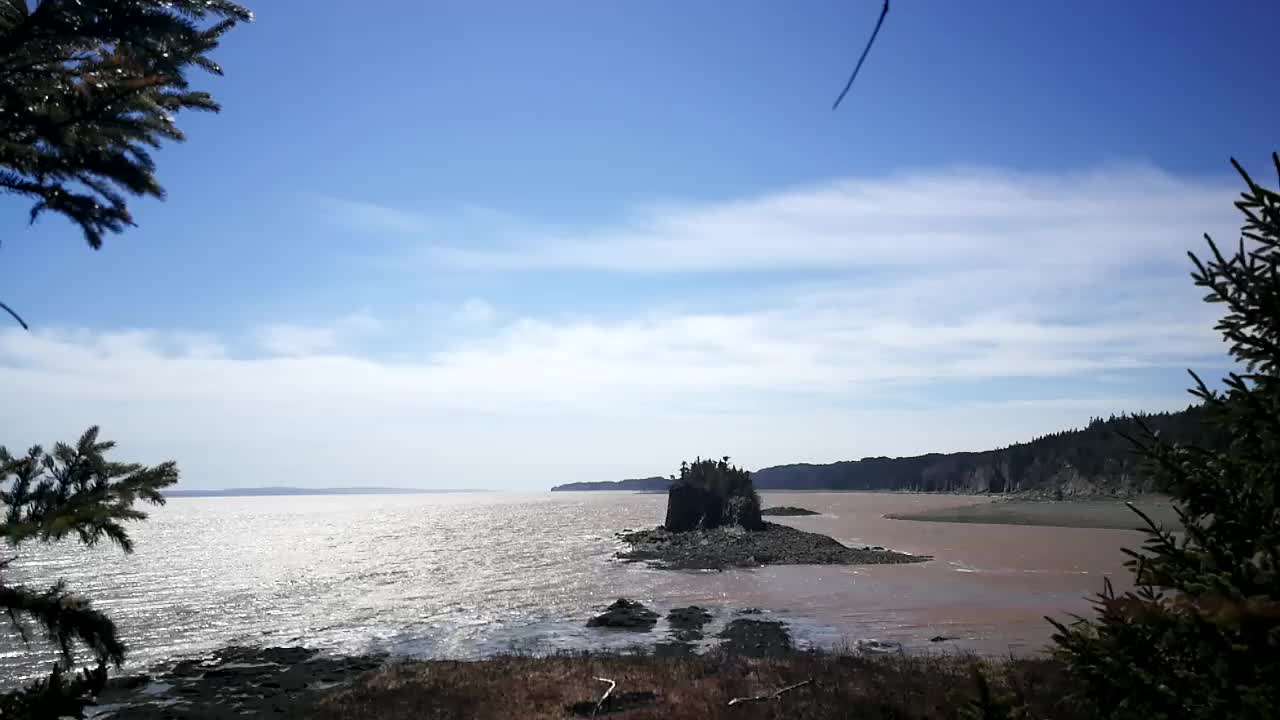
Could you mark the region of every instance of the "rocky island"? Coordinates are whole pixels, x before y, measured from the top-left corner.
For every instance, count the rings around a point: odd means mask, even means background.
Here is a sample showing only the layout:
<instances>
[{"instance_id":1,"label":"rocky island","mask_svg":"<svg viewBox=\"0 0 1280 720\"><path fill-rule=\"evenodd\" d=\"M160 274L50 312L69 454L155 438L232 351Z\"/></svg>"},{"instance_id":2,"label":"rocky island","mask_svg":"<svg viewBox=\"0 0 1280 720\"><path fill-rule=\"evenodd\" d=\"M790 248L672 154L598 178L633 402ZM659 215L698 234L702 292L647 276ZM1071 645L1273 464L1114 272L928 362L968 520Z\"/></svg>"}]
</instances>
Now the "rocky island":
<instances>
[{"instance_id":1,"label":"rocky island","mask_svg":"<svg viewBox=\"0 0 1280 720\"><path fill-rule=\"evenodd\" d=\"M629 547L617 553L617 559L633 562L642 561L665 569L723 569L731 567L753 567L771 564L885 564L918 562L930 559L880 548L851 548L830 537L763 520L759 497L754 488L748 471L731 465L726 457L718 461L698 459L693 463L682 463L680 476L671 482L664 525L652 529L623 532L618 535Z\"/></svg>"},{"instance_id":2,"label":"rocky island","mask_svg":"<svg viewBox=\"0 0 1280 720\"><path fill-rule=\"evenodd\" d=\"M762 516L811 516L820 515L821 513L808 509L792 506L780 506L776 507L766 508L761 511Z\"/></svg>"}]
</instances>

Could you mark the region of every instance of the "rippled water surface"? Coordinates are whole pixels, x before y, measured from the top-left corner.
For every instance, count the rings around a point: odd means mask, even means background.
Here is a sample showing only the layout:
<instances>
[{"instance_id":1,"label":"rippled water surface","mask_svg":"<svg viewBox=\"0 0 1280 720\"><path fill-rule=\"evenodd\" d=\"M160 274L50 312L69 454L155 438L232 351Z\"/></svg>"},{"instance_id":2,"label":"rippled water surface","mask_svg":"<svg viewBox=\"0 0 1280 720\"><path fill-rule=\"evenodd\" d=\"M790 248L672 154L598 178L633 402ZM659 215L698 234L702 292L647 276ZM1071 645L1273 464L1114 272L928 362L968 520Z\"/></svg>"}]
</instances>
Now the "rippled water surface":
<instances>
[{"instance_id":1,"label":"rippled water surface","mask_svg":"<svg viewBox=\"0 0 1280 720\"><path fill-rule=\"evenodd\" d=\"M837 645L872 638L925 647L933 635L959 636L959 645L985 652L1029 651L1042 646L1050 631L1042 615L1084 610L1105 575L1123 579L1121 544L1136 546L1141 539L1130 531L910 522L884 519L883 514L975 503L968 497L853 493L765 493L765 505L794 504L827 513L818 517L773 519L855 544L879 545L936 558L917 565L846 567L783 566L721 572L671 572L611 561L617 530L658 525L665 509L665 495L610 493L560 493L536 495L447 495L177 498L132 529L137 551L128 557L108 545L88 550L71 545L23 551L9 577L38 585L63 577L116 619L131 650L130 666L140 667L228 644L303 644L346 652L386 651L417 656L473 657L508 650L537 651L630 645L636 636L584 628L587 616L620 595L640 599L660 609L692 603L729 610L756 606L789 621L802 644ZM30 675L33 657L11 634L0 638L0 682Z\"/></svg>"}]
</instances>

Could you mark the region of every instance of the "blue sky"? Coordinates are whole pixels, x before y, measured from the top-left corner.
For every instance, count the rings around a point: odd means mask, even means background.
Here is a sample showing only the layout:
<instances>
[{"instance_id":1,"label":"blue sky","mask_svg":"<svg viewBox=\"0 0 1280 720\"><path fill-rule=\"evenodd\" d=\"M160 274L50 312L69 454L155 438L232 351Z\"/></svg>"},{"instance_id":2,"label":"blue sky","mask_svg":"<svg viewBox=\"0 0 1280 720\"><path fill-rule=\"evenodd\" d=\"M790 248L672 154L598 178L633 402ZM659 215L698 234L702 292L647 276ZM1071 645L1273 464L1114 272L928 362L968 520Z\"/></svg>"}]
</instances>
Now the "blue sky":
<instances>
[{"instance_id":1,"label":"blue sky","mask_svg":"<svg viewBox=\"0 0 1280 720\"><path fill-rule=\"evenodd\" d=\"M232 33L217 54L228 75L200 80L225 106L220 115L181 118L190 140L158 154L167 201L137 203L138 226L92 253L71 226L51 216L28 228L22 203L2 197L4 299L24 313L35 332L0 332L0 431L10 446L65 438L96 422L133 457L180 460L186 486L386 484L541 489L554 482L667 473L685 456L731 454L750 466L996 446L1085 422L1092 414L1183 406L1186 366L1218 374L1224 357L1181 255L1207 231L1234 239L1232 155L1265 173L1280 103L1246 73L1275 64L1268 31L1280 22L1276 3L1110 3L896 2L858 82L837 113L829 110L879 12L879 2L725 3L346 3L254 4L257 21Z\"/></svg>"}]
</instances>

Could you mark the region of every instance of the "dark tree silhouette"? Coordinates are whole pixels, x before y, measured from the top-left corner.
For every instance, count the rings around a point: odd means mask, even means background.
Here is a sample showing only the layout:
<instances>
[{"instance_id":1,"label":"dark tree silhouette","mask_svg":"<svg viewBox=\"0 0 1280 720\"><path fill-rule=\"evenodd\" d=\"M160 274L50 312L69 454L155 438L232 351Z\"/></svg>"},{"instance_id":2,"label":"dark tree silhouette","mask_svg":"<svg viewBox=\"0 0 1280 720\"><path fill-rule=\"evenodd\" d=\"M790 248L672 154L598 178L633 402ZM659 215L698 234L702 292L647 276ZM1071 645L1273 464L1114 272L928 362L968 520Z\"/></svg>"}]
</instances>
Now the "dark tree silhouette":
<instances>
[{"instance_id":1,"label":"dark tree silhouette","mask_svg":"<svg viewBox=\"0 0 1280 720\"><path fill-rule=\"evenodd\" d=\"M760 499L752 484L750 472L729 464L730 457L726 456L719 461L697 458L692 464L682 461L679 478L674 478L669 493L667 514L663 525L670 531L683 531L698 529L712 529L725 525L738 525L749 530L760 530L764 525L760 513Z\"/></svg>"},{"instance_id":2,"label":"dark tree silhouette","mask_svg":"<svg viewBox=\"0 0 1280 720\"><path fill-rule=\"evenodd\" d=\"M1226 312L1217 326L1242 370L1226 377L1224 392L1211 391L1196 375L1192 393L1203 401L1213 423L1225 433L1230 443L1218 450L1174 443L1154 431L1134 437L1155 477L1174 497L1184 533L1173 533L1147 520L1147 540L1142 551L1128 551L1136 590L1117 595L1109 583L1096 600L1096 617L1066 624L1054 621L1057 652L1087 685L1087 698L1108 718L1280 718L1280 512L1280 194L1257 184L1233 161L1248 187L1236 205L1246 219L1235 254L1225 255L1208 235L1209 259L1192 256L1195 283L1207 291L1205 301L1220 304ZM1280 156L1272 155L1279 175Z\"/></svg>"},{"instance_id":3,"label":"dark tree silhouette","mask_svg":"<svg viewBox=\"0 0 1280 720\"><path fill-rule=\"evenodd\" d=\"M164 197L149 150L160 147L162 140L182 141L185 137L175 124L175 114L184 110L218 111L219 107L208 93L190 89L187 76L192 66L219 75L222 69L208 57L226 31L252 16L245 8L226 0L42 0L29 7L26 0L0 0L0 190L31 199L31 222L47 211L61 214L80 227L89 246L99 249L106 233L116 233L134 222L126 201L127 196Z\"/></svg>"},{"instance_id":4,"label":"dark tree silhouette","mask_svg":"<svg viewBox=\"0 0 1280 720\"><path fill-rule=\"evenodd\" d=\"M123 523L145 519L147 515L133 506L137 503L163 504L162 489L177 482L178 470L172 461L152 467L108 460L105 455L115 444L98 440L98 428L92 427L73 446L59 443L49 453L37 445L19 457L0 446L0 540L13 549L29 542L52 543L72 537L87 546L106 540L131 553L133 546ZM10 583L5 574L15 557L0 558L0 607L21 639L30 643L33 624L60 653L50 678L23 690L0 696L0 717L62 717L73 707L75 717L86 702L84 696L100 690L108 664L122 665L126 649L118 638L114 623L84 598L69 591L62 580L45 589ZM89 650L97 665L68 681L64 674L75 667L79 647Z\"/></svg>"},{"instance_id":5,"label":"dark tree silhouette","mask_svg":"<svg viewBox=\"0 0 1280 720\"><path fill-rule=\"evenodd\" d=\"M174 120L182 110L218 111L219 107L208 93L191 89L187 75L193 67L215 74L222 72L209 56L227 30L252 17L240 4L219 0L0 0L0 191L30 200L30 222L51 211L77 225L90 247L100 249L105 236L135 224L127 202L129 197L164 197L150 152L168 141L185 139ZM88 546L106 538L128 552L133 548L123 523L145 518L135 502L162 503L160 489L177 481L173 462L151 468L107 461L103 455L113 444L99 441L93 427L73 446L58 444L50 454L37 447L19 458L0 447L0 539L13 548L28 542L57 542L71 535ZM0 557L0 607L20 637L29 642L33 625L60 651L50 676L24 689L0 694L0 718L81 717L90 697L104 685L108 665L123 663L125 650L111 621L61 582L43 590L9 582L12 557ZM74 674L78 648L87 649L97 664ZM26 329L27 323L6 304L0 307Z\"/></svg>"}]
</instances>

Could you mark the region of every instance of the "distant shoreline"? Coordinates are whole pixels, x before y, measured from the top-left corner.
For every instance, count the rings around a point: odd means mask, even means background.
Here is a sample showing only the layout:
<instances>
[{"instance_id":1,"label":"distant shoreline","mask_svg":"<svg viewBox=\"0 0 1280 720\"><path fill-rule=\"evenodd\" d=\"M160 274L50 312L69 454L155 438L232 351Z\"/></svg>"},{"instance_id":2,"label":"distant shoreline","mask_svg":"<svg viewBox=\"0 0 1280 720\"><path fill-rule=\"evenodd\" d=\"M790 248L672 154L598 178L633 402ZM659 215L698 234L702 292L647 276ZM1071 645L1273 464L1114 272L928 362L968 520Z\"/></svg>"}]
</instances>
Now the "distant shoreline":
<instances>
[{"instance_id":1,"label":"distant shoreline","mask_svg":"<svg viewBox=\"0 0 1280 720\"><path fill-rule=\"evenodd\" d=\"M484 489L434 489L377 487L361 488L357 487L337 488L255 487L248 488L172 490L164 493L166 498L235 497L302 496L427 494L487 493L492 491Z\"/></svg>"}]
</instances>

